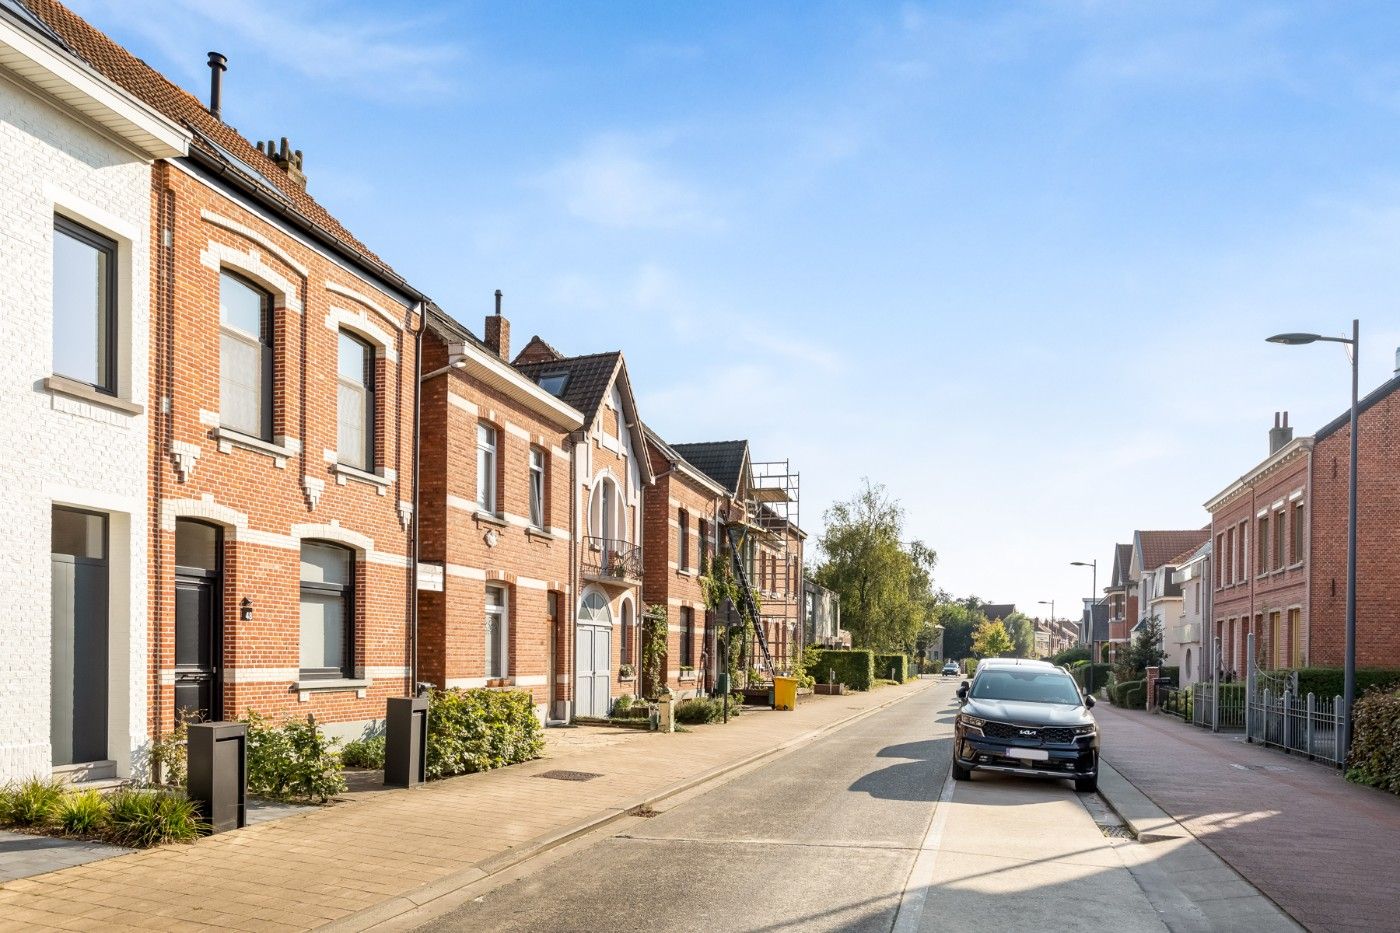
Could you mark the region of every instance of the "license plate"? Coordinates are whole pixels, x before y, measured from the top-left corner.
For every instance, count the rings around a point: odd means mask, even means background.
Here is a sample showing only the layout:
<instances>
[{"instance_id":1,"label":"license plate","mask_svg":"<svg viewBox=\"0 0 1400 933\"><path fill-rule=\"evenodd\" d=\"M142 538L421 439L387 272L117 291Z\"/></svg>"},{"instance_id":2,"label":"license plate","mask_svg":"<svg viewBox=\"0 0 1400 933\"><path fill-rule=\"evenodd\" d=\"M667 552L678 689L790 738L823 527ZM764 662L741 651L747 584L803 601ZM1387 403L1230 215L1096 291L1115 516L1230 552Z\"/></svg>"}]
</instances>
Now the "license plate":
<instances>
[{"instance_id":1,"label":"license plate","mask_svg":"<svg viewBox=\"0 0 1400 933\"><path fill-rule=\"evenodd\" d=\"M1006 753L1008 757L1012 757L1024 760L1039 761L1049 761L1049 752L1043 749L1031 748L1010 748Z\"/></svg>"}]
</instances>

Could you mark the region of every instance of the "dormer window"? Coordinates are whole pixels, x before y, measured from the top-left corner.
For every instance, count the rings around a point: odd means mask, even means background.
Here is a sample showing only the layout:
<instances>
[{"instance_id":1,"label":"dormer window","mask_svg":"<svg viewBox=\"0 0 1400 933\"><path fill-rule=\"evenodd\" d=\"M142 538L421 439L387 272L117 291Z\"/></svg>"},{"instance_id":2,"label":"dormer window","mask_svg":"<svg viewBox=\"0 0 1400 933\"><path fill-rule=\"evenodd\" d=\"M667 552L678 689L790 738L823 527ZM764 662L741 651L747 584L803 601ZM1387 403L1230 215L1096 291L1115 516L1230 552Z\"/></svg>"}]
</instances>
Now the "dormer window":
<instances>
[{"instance_id":1,"label":"dormer window","mask_svg":"<svg viewBox=\"0 0 1400 933\"><path fill-rule=\"evenodd\" d=\"M539 384L544 390L557 397L561 397L569 378L569 372L554 372L543 374L540 378Z\"/></svg>"}]
</instances>

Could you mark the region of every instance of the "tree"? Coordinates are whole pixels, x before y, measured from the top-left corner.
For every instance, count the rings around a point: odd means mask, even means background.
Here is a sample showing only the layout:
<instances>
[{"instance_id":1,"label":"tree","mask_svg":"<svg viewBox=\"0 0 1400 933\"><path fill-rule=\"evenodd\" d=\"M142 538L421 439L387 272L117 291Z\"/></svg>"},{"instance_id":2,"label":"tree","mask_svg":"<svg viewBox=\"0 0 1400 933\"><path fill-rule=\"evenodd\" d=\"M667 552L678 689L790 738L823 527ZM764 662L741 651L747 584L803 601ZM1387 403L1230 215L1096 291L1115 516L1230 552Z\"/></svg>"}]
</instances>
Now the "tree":
<instances>
[{"instance_id":1,"label":"tree","mask_svg":"<svg viewBox=\"0 0 1400 933\"><path fill-rule=\"evenodd\" d=\"M919 541L902 543L903 509L882 487L864 478L861 490L852 499L835 503L824 515L826 526L820 540L823 559L813 572L813 580L840 596L843 627L850 632L854 646L885 651L913 652L928 633L937 603L932 584L932 573L936 563L936 551Z\"/></svg>"},{"instance_id":2,"label":"tree","mask_svg":"<svg viewBox=\"0 0 1400 933\"><path fill-rule=\"evenodd\" d=\"M994 657L1000 657L1012 651L1013 644L1002 621L984 621L978 628L975 634L973 642L973 651L979 658Z\"/></svg>"},{"instance_id":3,"label":"tree","mask_svg":"<svg viewBox=\"0 0 1400 933\"><path fill-rule=\"evenodd\" d=\"M1013 612L1005 618L1004 624L1005 629L1012 642L1012 650L1015 656L1021 658L1032 658L1035 653L1035 627L1031 619L1021 612Z\"/></svg>"},{"instance_id":4,"label":"tree","mask_svg":"<svg viewBox=\"0 0 1400 933\"><path fill-rule=\"evenodd\" d=\"M940 593L934 609L934 622L944 628L943 640L944 656L948 658L961 659L972 656L975 630L987 619L980 609L969 609L964 601L955 599L945 593Z\"/></svg>"},{"instance_id":5,"label":"tree","mask_svg":"<svg viewBox=\"0 0 1400 933\"><path fill-rule=\"evenodd\" d=\"M1147 666L1160 666L1165 658L1165 653L1162 646L1163 628L1160 617L1152 616L1143 621L1129 645L1119 652L1116 672L1121 680L1134 680L1144 678Z\"/></svg>"}]
</instances>

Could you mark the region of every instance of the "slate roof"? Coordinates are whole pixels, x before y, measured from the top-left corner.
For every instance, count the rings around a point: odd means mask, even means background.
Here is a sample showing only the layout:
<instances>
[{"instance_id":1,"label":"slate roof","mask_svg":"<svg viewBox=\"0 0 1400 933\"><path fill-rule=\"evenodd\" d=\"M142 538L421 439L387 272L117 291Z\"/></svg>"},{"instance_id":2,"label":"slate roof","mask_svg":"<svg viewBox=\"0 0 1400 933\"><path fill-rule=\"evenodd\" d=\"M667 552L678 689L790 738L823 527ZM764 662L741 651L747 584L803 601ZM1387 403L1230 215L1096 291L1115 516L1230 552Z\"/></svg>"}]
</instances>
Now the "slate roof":
<instances>
[{"instance_id":1,"label":"slate roof","mask_svg":"<svg viewBox=\"0 0 1400 933\"><path fill-rule=\"evenodd\" d=\"M1130 571L1133 547L1132 543L1117 543L1115 547L1115 557L1113 571L1109 588L1114 589L1120 588L1126 583Z\"/></svg>"},{"instance_id":2,"label":"slate roof","mask_svg":"<svg viewBox=\"0 0 1400 933\"><path fill-rule=\"evenodd\" d=\"M988 619L994 621L1003 620L1016 611L1015 604L986 604L981 607L982 611Z\"/></svg>"},{"instance_id":3,"label":"slate roof","mask_svg":"<svg viewBox=\"0 0 1400 933\"><path fill-rule=\"evenodd\" d=\"M1109 606L1107 600L1101 599L1092 605L1092 626L1087 640L1091 642L1107 641L1109 637ZM1084 620L1087 621L1091 610L1086 608L1083 613Z\"/></svg>"},{"instance_id":4,"label":"slate roof","mask_svg":"<svg viewBox=\"0 0 1400 933\"><path fill-rule=\"evenodd\" d=\"M196 132L190 145L192 155L203 154L279 201L356 256L363 263L398 285L415 292L398 274L347 229L272 160L235 129L212 116L198 98L179 87L56 0L22 0L35 17L43 21L79 59L168 118Z\"/></svg>"},{"instance_id":5,"label":"slate roof","mask_svg":"<svg viewBox=\"0 0 1400 933\"><path fill-rule=\"evenodd\" d=\"M738 495L740 482L748 457L748 440L730 440L732 441L704 442L671 445L685 460L725 488L732 495Z\"/></svg>"},{"instance_id":6,"label":"slate roof","mask_svg":"<svg viewBox=\"0 0 1400 933\"><path fill-rule=\"evenodd\" d=\"M569 374L560 400L584 413L586 426L592 424L607 394L622 359L620 350L539 362L515 364L517 369L537 383L543 375L563 372Z\"/></svg>"},{"instance_id":7,"label":"slate roof","mask_svg":"<svg viewBox=\"0 0 1400 933\"><path fill-rule=\"evenodd\" d=\"M1197 529L1195 530L1166 530L1138 531L1135 535L1135 543L1140 551L1141 567L1144 571L1154 570L1170 562L1185 550L1192 552L1208 539L1209 529Z\"/></svg>"}]
</instances>

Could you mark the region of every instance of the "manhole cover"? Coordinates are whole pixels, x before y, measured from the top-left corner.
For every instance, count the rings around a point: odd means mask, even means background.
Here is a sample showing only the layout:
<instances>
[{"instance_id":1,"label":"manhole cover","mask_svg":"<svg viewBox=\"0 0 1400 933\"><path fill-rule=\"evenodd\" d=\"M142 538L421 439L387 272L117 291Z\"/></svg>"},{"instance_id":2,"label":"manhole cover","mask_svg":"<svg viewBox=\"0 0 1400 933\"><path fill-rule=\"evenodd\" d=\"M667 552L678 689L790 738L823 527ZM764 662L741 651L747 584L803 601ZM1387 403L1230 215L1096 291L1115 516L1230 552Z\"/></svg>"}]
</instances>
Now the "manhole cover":
<instances>
[{"instance_id":1,"label":"manhole cover","mask_svg":"<svg viewBox=\"0 0 1400 933\"><path fill-rule=\"evenodd\" d=\"M1280 765L1268 765L1246 764L1232 763L1231 767L1239 770L1243 770L1259 772L1291 772L1293 769L1289 767Z\"/></svg>"},{"instance_id":2,"label":"manhole cover","mask_svg":"<svg viewBox=\"0 0 1400 933\"><path fill-rule=\"evenodd\" d=\"M566 781L573 781L578 782L587 781L603 776L596 773L566 770L551 770L535 776L538 777Z\"/></svg>"},{"instance_id":3,"label":"manhole cover","mask_svg":"<svg viewBox=\"0 0 1400 933\"><path fill-rule=\"evenodd\" d=\"M1115 825L1097 824L1105 837L1112 838L1125 838L1129 839L1133 838L1132 833L1124 825Z\"/></svg>"}]
</instances>

